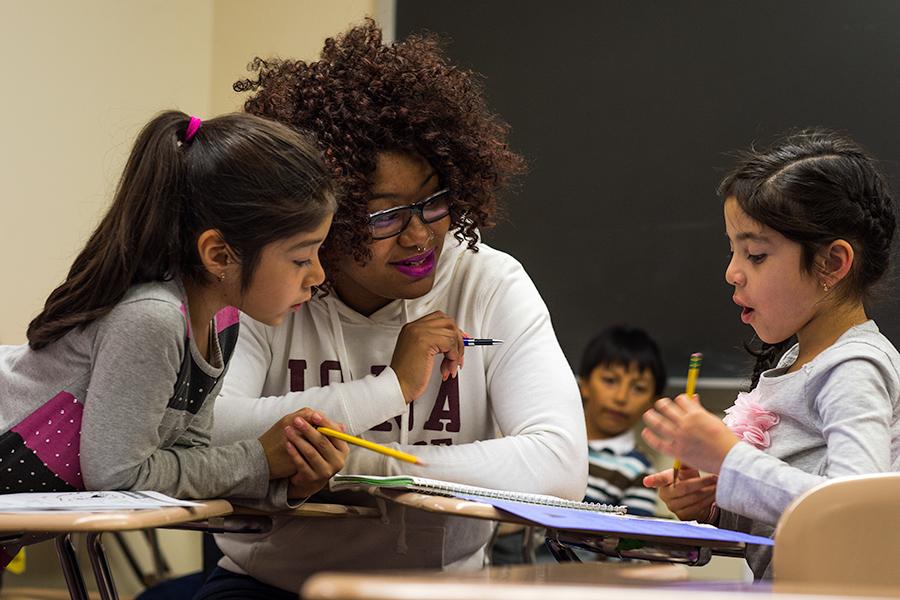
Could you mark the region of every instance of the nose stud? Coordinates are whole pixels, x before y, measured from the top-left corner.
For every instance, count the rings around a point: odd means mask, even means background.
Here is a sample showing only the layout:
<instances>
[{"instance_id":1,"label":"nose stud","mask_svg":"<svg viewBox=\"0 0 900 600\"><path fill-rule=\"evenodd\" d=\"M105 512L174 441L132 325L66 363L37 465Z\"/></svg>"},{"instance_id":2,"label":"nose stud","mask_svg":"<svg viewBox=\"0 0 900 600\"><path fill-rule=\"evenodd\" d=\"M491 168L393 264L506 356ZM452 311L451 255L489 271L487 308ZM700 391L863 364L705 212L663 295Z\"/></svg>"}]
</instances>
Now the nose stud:
<instances>
[{"instance_id":1,"label":"nose stud","mask_svg":"<svg viewBox=\"0 0 900 600\"><path fill-rule=\"evenodd\" d=\"M429 227L427 227L429 232L429 236L425 243L425 247L417 245L415 247L418 252L424 252L429 243L434 239L435 235L434 231Z\"/></svg>"}]
</instances>

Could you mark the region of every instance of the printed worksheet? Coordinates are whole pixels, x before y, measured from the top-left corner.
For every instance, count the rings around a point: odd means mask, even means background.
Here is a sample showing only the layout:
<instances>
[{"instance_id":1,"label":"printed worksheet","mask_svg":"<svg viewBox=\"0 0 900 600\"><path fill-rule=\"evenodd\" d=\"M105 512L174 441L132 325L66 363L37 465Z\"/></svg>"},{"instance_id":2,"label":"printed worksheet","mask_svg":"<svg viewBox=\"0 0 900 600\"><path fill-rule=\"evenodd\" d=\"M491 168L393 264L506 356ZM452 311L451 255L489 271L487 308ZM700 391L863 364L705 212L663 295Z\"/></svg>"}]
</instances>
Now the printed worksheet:
<instances>
[{"instance_id":1,"label":"printed worksheet","mask_svg":"<svg viewBox=\"0 0 900 600\"><path fill-rule=\"evenodd\" d=\"M0 512L86 511L90 512L112 510L147 509L175 506L198 506L197 502L181 500L153 491L83 491L79 492L35 493L19 493L0 495Z\"/></svg>"}]
</instances>

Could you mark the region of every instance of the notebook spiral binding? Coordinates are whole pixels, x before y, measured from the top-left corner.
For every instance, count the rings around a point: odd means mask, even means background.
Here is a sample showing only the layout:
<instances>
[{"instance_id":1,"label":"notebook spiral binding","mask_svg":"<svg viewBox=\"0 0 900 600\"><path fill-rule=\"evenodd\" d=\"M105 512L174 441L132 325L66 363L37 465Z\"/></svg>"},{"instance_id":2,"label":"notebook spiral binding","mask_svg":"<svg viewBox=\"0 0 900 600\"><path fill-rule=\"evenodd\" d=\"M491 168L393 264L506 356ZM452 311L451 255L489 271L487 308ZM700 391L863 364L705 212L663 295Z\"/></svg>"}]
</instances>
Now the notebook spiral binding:
<instances>
[{"instance_id":1,"label":"notebook spiral binding","mask_svg":"<svg viewBox=\"0 0 900 600\"><path fill-rule=\"evenodd\" d=\"M626 506L592 502L575 501L548 495L498 490L413 476L383 476L349 475L338 474L332 479L331 486L332 491L350 488L358 489L373 486L381 488L401 489L437 495L449 496L462 495L514 501L538 505L623 515L628 511Z\"/></svg>"}]
</instances>

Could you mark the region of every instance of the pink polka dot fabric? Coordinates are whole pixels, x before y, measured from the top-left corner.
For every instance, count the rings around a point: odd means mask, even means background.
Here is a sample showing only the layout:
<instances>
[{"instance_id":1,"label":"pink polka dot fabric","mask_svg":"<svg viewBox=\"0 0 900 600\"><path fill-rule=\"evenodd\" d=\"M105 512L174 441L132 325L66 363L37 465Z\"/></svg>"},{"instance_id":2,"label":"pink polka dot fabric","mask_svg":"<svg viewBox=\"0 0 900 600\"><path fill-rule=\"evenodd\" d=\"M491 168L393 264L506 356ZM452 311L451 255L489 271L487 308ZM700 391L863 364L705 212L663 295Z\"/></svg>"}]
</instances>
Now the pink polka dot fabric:
<instances>
[{"instance_id":1,"label":"pink polka dot fabric","mask_svg":"<svg viewBox=\"0 0 900 600\"><path fill-rule=\"evenodd\" d=\"M80 465L80 440L83 406L73 395L67 392L62 391L11 430L21 437L25 445L29 449L57 476L76 489L84 489ZM28 477L27 471L23 476Z\"/></svg>"}]
</instances>

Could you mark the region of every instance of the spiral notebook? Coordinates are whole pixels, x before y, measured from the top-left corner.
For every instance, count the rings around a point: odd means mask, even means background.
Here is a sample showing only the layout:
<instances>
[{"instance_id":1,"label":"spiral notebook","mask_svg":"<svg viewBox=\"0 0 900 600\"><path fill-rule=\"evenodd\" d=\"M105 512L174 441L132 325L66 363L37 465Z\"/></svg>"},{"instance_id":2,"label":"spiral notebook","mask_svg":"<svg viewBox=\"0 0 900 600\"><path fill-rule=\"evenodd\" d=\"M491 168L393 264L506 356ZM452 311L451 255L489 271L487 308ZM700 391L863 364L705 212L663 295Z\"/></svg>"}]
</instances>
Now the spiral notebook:
<instances>
[{"instance_id":1,"label":"spiral notebook","mask_svg":"<svg viewBox=\"0 0 900 600\"><path fill-rule=\"evenodd\" d=\"M513 501L522 503L625 515L627 507L600 503L574 501L548 495L498 490L419 477L406 476L343 475L339 474L331 479L330 490L337 491L372 486L382 488L401 489L431 494L458 497L470 496Z\"/></svg>"}]
</instances>

